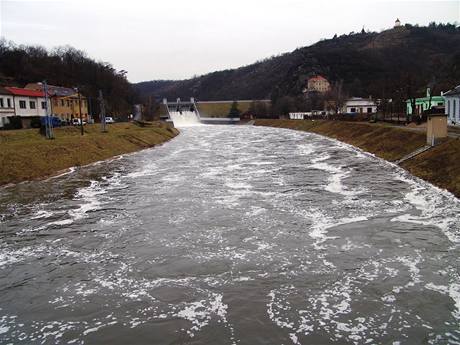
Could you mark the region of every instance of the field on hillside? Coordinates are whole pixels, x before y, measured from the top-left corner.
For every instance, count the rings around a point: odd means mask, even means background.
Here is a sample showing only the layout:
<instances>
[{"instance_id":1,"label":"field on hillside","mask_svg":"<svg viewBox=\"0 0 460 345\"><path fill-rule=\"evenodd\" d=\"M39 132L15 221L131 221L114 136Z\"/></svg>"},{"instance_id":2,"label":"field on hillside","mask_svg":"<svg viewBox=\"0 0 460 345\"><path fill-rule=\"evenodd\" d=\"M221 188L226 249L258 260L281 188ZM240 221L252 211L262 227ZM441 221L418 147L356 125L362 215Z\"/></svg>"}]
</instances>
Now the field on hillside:
<instances>
[{"instance_id":1,"label":"field on hillside","mask_svg":"<svg viewBox=\"0 0 460 345\"><path fill-rule=\"evenodd\" d=\"M197 102L199 112L202 117L227 117L231 108L233 101L226 102ZM238 108L242 114L243 113L248 111L252 101L238 101Z\"/></svg>"}]
</instances>

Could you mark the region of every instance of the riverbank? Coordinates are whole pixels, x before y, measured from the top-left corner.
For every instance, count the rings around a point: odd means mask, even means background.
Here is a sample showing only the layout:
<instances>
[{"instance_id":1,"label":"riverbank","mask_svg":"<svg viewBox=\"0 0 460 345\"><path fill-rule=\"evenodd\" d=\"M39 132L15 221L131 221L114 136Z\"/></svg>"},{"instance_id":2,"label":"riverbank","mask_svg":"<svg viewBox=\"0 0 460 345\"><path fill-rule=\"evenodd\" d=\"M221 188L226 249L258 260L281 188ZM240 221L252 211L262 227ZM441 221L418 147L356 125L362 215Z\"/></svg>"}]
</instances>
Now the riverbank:
<instances>
[{"instance_id":1,"label":"riverbank","mask_svg":"<svg viewBox=\"0 0 460 345\"><path fill-rule=\"evenodd\" d=\"M31 129L0 132L0 185L36 179L54 175L60 172L75 166L82 166L119 155L129 153L161 144L173 138L180 132L166 123L156 122L143 127L130 123L120 123L108 125L108 133L101 133L99 125L88 125L84 126L85 136L80 136L80 127L71 127L55 128L55 140L47 140L39 134L38 129Z\"/></svg>"},{"instance_id":2,"label":"riverbank","mask_svg":"<svg viewBox=\"0 0 460 345\"><path fill-rule=\"evenodd\" d=\"M256 120L255 125L285 128L315 133L330 137L352 145L386 160L395 161L425 145L426 141L426 133L418 132L383 124L378 124L336 121L310 121L288 120L270 120ZM400 165L414 175L451 192L460 198L460 139L448 138L444 142L428 151L417 156Z\"/></svg>"}]
</instances>

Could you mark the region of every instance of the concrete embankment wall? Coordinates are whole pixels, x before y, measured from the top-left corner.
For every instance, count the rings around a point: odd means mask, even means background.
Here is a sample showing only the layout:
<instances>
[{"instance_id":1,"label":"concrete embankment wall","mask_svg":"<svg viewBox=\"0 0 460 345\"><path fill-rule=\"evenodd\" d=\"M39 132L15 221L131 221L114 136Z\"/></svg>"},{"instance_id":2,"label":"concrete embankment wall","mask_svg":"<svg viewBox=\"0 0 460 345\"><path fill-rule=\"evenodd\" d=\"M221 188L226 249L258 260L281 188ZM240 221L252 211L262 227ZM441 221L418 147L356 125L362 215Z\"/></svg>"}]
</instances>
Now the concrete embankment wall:
<instances>
[{"instance_id":1,"label":"concrete embankment wall","mask_svg":"<svg viewBox=\"0 0 460 345\"><path fill-rule=\"evenodd\" d=\"M101 133L99 125L88 125L84 126L85 134L81 136L79 127L71 127L55 128L55 140L47 140L35 129L8 131L0 131L0 185L51 176L71 167L85 165L119 155L136 151L163 143L177 135L178 131L170 125L159 122L155 122L143 127L130 123L120 123L108 125L108 133Z\"/></svg>"},{"instance_id":2,"label":"concrete embankment wall","mask_svg":"<svg viewBox=\"0 0 460 345\"><path fill-rule=\"evenodd\" d=\"M390 161L395 161L425 145L426 141L426 133L414 131L387 125L338 121L313 121L291 120L257 120L255 125L285 128L311 132L330 137L352 145ZM405 162L401 166L413 174L437 186L448 190L460 198L460 139L449 138L439 145Z\"/></svg>"}]
</instances>

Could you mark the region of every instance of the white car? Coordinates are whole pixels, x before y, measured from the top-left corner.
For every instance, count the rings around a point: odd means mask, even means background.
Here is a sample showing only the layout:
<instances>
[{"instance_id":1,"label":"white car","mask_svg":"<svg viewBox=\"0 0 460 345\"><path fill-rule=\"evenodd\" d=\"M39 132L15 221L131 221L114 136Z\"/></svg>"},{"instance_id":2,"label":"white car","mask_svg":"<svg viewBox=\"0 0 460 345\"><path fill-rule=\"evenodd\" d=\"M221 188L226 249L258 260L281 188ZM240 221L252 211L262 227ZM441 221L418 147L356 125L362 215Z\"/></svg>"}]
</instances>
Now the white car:
<instances>
[{"instance_id":1,"label":"white car","mask_svg":"<svg viewBox=\"0 0 460 345\"><path fill-rule=\"evenodd\" d=\"M111 117L105 117L105 122L106 124L110 124L115 123L114 119Z\"/></svg>"},{"instance_id":2,"label":"white car","mask_svg":"<svg viewBox=\"0 0 460 345\"><path fill-rule=\"evenodd\" d=\"M72 121L72 125L77 126L81 124L80 119L78 118L73 118ZM87 124L86 123L85 119L84 121L83 119L83 125Z\"/></svg>"}]
</instances>

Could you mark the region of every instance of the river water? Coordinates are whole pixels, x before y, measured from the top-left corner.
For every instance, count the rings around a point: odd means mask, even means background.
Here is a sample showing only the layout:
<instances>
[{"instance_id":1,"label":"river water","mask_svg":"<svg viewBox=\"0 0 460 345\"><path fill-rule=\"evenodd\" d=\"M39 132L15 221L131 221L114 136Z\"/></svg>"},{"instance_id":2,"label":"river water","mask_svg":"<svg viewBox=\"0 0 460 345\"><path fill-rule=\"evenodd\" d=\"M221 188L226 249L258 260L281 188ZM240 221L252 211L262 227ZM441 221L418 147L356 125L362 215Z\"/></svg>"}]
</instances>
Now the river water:
<instances>
[{"instance_id":1,"label":"river water","mask_svg":"<svg viewBox=\"0 0 460 345\"><path fill-rule=\"evenodd\" d=\"M459 272L460 204L453 196L411 176L397 167L339 142L311 134L282 129L245 126L196 126L182 129L181 135L162 146L93 165L44 181L23 183L0 189L0 344L428 344L460 344L460 281Z\"/></svg>"}]
</instances>

